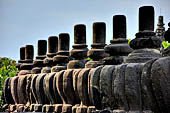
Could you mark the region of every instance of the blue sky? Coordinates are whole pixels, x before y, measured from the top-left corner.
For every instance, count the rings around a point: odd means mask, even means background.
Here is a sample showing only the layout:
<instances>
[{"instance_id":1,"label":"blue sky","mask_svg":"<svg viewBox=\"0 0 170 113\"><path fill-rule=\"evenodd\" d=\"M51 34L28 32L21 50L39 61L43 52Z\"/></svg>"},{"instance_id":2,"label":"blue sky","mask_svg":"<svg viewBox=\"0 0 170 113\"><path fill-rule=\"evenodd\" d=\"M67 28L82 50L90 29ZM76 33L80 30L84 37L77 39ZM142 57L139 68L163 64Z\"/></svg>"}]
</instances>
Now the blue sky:
<instances>
[{"instance_id":1,"label":"blue sky","mask_svg":"<svg viewBox=\"0 0 170 113\"><path fill-rule=\"evenodd\" d=\"M0 57L8 57L17 60L19 59L19 48L28 44L34 45L34 56L38 55L37 54L37 42L39 39L43 39L47 40L49 36L53 35L58 36L59 33L70 33L70 49L72 49L71 46L73 43L73 37L74 39L73 33L75 24L85 24L87 32L87 43L89 50L92 42L92 22L106 22L106 43L109 44L111 39L113 35L112 30L112 16L122 14L126 15L127 21L127 38L133 39L135 36L135 34L138 30L138 7L146 5L150 5L154 6L155 10L155 28L156 30L157 19L160 14L160 10L161 8L161 13L164 17L164 23L167 30L167 24L170 20L170 0L0 0Z\"/></svg>"}]
</instances>

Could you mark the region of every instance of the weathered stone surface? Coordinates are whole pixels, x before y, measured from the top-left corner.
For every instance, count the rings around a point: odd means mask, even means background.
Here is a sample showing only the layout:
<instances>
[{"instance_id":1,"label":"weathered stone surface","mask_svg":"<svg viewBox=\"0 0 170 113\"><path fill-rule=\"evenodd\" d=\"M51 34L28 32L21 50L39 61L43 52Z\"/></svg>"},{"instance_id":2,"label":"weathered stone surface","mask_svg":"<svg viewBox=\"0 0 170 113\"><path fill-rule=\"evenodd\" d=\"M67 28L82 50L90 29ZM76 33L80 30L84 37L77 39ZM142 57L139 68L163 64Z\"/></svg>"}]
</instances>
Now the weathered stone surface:
<instances>
[{"instance_id":1,"label":"weathered stone surface","mask_svg":"<svg viewBox=\"0 0 170 113\"><path fill-rule=\"evenodd\" d=\"M126 17L123 15L117 15L113 16L113 38L126 38Z\"/></svg>"},{"instance_id":2,"label":"weathered stone surface","mask_svg":"<svg viewBox=\"0 0 170 113\"><path fill-rule=\"evenodd\" d=\"M31 74L27 75L27 76L26 80L27 78L26 83L27 81L26 86L26 95L28 99L27 100L27 105L30 105L31 103L35 103L35 99L33 95L32 91L31 87L32 89L31 84L31 82L34 75Z\"/></svg>"},{"instance_id":3,"label":"weathered stone surface","mask_svg":"<svg viewBox=\"0 0 170 113\"><path fill-rule=\"evenodd\" d=\"M152 35L152 31L151 34L148 30L148 33L146 30L145 32L141 32L140 34L140 32L136 34L136 37L138 37L130 41L130 47L134 49L150 48L156 48L154 49L160 48L161 44L161 40L160 39L156 37L154 33Z\"/></svg>"},{"instance_id":4,"label":"weathered stone surface","mask_svg":"<svg viewBox=\"0 0 170 113\"><path fill-rule=\"evenodd\" d=\"M129 106L129 110L140 110L140 111L142 110L141 101L140 96L141 98L141 89L140 82L141 82L140 80L142 72L143 66L143 64L141 63L129 63L126 68L125 73L125 92L127 100Z\"/></svg>"},{"instance_id":5,"label":"weathered stone surface","mask_svg":"<svg viewBox=\"0 0 170 113\"><path fill-rule=\"evenodd\" d=\"M55 105L46 105L45 108L46 106L46 111L44 111L48 113L49 112L54 112L55 108Z\"/></svg>"},{"instance_id":6,"label":"weathered stone surface","mask_svg":"<svg viewBox=\"0 0 170 113\"><path fill-rule=\"evenodd\" d=\"M68 103L69 104L70 104L74 105L75 103L75 94L73 86L73 70L71 69L67 70L66 70L63 75L63 91L67 99Z\"/></svg>"},{"instance_id":7,"label":"weathered stone surface","mask_svg":"<svg viewBox=\"0 0 170 113\"><path fill-rule=\"evenodd\" d=\"M161 57L160 51L159 51L156 49L150 49L144 48L146 49L139 49L135 50L131 53L130 53L125 61L127 63L144 63L154 58L158 58Z\"/></svg>"},{"instance_id":8,"label":"weathered stone surface","mask_svg":"<svg viewBox=\"0 0 170 113\"><path fill-rule=\"evenodd\" d=\"M77 87L78 80L78 76L81 70L82 69L74 69L73 74L73 86L75 94L75 99L76 103L80 103L80 98L78 92L78 85Z\"/></svg>"},{"instance_id":9,"label":"weathered stone surface","mask_svg":"<svg viewBox=\"0 0 170 113\"><path fill-rule=\"evenodd\" d=\"M38 104L48 104L49 102L49 101L46 96L43 88L44 84L44 82L43 82L46 75L47 74L39 74L36 80L36 92L37 96Z\"/></svg>"},{"instance_id":10,"label":"weathered stone surface","mask_svg":"<svg viewBox=\"0 0 170 113\"><path fill-rule=\"evenodd\" d=\"M48 75L47 73L44 79L44 84L43 82L44 88L43 86L45 94L50 102L50 104L55 104L57 101L54 95L56 94L54 94L53 85L53 81L55 74L56 73L49 73Z\"/></svg>"},{"instance_id":11,"label":"weathered stone surface","mask_svg":"<svg viewBox=\"0 0 170 113\"><path fill-rule=\"evenodd\" d=\"M72 113L72 105L68 104L64 104L62 108L62 113Z\"/></svg>"},{"instance_id":12,"label":"weathered stone surface","mask_svg":"<svg viewBox=\"0 0 170 113\"><path fill-rule=\"evenodd\" d=\"M85 66L85 62L86 64L87 60L73 60L69 62L67 66L68 69L75 69L84 68Z\"/></svg>"},{"instance_id":13,"label":"weathered stone surface","mask_svg":"<svg viewBox=\"0 0 170 113\"><path fill-rule=\"evenodd\" d=\"M65 71L63 70L57 73L56 74L56 86L59 94L63 102L63 104L67 103L67 99L63 91L63 75Z\"/></svg>"},{"instance_id":14,"label":"weathered stone surface","mask_svg":"<svg viewBox=\"0 0 170 113\"><path fill-rule=\"evenodd\" d=\"M118 109L123 110L128 110L129 108L128 109L128 104L125 93L125 81L126 83L125 78L125 72L127 64L123 64L119 65L115 67L115 72L114 70L113 75L115 75L115 76L112 80L112 92L113 90L112 94L114 94L115 99L115 103L118 107Z\"/></svg>"},{"instance_id":15,"label":"weathered stone surface","mask_svg":"<svg viewBox=\"0 0 170 113\"><path fill-rule=\"evenodd\" d=\"M113 100L112 95L112 78L115 67L114 65L105 65L102 69L100 75L100 81L99 83L101 95L101 102L102 108L111 107L113 103L114 98Z\"/></svg>"},{"instance_id":16,"label":"weathered stone surface","mask_svg":"<svg viewBox=\"0 0 170 113\"><path fill-rule=\"evenodd\" d=\"M165 58L161 58L154 62L152 66L151 73L151 77L153 90L156 98L156 100L159 106L161 112L170 112L170 103L169 105L170 101L170 81L169 83L170 79L169 75L170 71L169 69L170 67L170 58L168 57L163 57Z\"/></svg>"},{"instance_id":17,"label":"weathered stone surface","mask_svg":"<svg viewBox=\"0 0 170 113\"><path fill-rule=\"evenodd\" d=\"M36 91L36 80L38 76L38 75L35 74L32 79L31 84L31 90L34 98L37 104L38 104L38 99Z\"/></svg>"},{"instance_id":18,"label":"weathered stone surface","mask_svg":"<svg viewBox=\"0 0 170 113\"><path fill-rule=\"evenodd\" d=\"M104 66L100 66L96 68L95 69L91 76L90 85L90 91L91 89L90 93L93 105L98 109L99 109L103 108L101 106L101 99L100 88L99 84L100 78L100 73L103 67Z\"/></svg>"},{"instance_id":19,"label":"weathered stone surface","mask_svg":"<svg viewBox=\"0 0 170 113\"><path fill-rule=\"evenodd\" d=\"M27 80L27 76L25 75L21 75L23 76L19 76L18 81L18 83L17 87L18 85L17 89L17 93L19 98L18 97L19 101L19 104L26 104L28 99L28 97L26 95L26 88Z\"/></svg>"},{"instance_id":20,"label":"weathered stone surface","mask_svg":"<svg viewBox=\"0 0 170 113\"><path fill-rule=\"evenodd\" d=\"M23 112L24 108L24 104L17 104L16 108L17 110L17 112Z\"/></svg>"},{"instance_id":21,"label":"weathered stone surface","mask_svg":"<svg viewBox=\"0 0 170 113\"><path fill-rule=\"evenodd\" d=\"M14 104L14 101L12 97L11 90L11 78L9 77L7 77L4 83L4 86L3 91L5 100L7 104Z\"/></svg>"},{"instance_id":22,"label":"weathered stone surface","mask_svg":"<svg viewBox=\"0 0 170 113\"><path fill-rule=\"evenodd\" d=\"M17 76L13 77L11 79L11 92L13 99L16 105L17 104L19 103L18 94L17 95L18 91L17 93L18 80L19 77Z\"/></svg>"},{"instance_id":23,"label":"weathered stone surface","mask_svg":"<svg viewBox=\"0 0 170 113\"><path fill-rule=\"evenodd\" d=\"M104 61L103 65L104 64L105 65L114 65L112 64L117 65L123 63L124 59L124 57L122 56L111 56L107 57L103 59Z\"/></svg>"},{"instance_id":24,"label":"weathered stone surface","mask_svg":"<svg viewBox=\"0 0 170 113\"><path fill-rule=\"evenodd\" d=\"M158 59L153 59L149 61L144 64L142 73L141 78L141 88L142 96L141 94L142 98L141 96L142 103L141 104L143 108L143 110L152 110L156 113L160 113L161 112L157 102L156 99L153 89L152 85L151 72L152 64Z\"/></svg>"},{"instance_id":25,"label":"weathered stone surface","mask_svg":"<svg viewBox=\"0 0 170 113\"><path fill-rule=\"evenodd\" d=\"M152 6L143 6L139 8L139 31L149 30L152 31L154 30L154 7Z\"/></svg>"},{"instance_id":26,"label":"weathered stone surface","mask_svg":"<svg viewBox=\"0 0 170 113\"><path fill-rule=\"evenodd\" d=\"M56 102L54 103L61 104L62 102L62 100L58 92L56 85L56 78L57 74L55 73L53 80L53 86L54 96L56 100Z\"/></svg>"},{"instance_id":27,"label":"weathered stone surface","mask_svg":"<svg viewBox=\"0 0 170 113\"><path fill-rule=\"evenodd\" d=\"M89 70L88 79L88 94L90 103L89 106L93 105L93 101L92 103L93 100L92 99L90 86L91 82L90 84L91 80L91 75L92 77L95 69L96 68L91 68L90 72Z\"/></svg>"},{"instance_id":28,"label":"weathered stone surface","mask_svg":"<svg viewBox=\"0 0 170 113\"><path fill-rule=\"evenodd\" d=\"M89 68L85 68L81 70L78 76L78 80L77 84L78 88L77 86L78 90L78 93L82 103L82 105L86 105L86 106L90 105L90 102L88 94L88 76L90 69Z\"/></svg>"}]
</instances>

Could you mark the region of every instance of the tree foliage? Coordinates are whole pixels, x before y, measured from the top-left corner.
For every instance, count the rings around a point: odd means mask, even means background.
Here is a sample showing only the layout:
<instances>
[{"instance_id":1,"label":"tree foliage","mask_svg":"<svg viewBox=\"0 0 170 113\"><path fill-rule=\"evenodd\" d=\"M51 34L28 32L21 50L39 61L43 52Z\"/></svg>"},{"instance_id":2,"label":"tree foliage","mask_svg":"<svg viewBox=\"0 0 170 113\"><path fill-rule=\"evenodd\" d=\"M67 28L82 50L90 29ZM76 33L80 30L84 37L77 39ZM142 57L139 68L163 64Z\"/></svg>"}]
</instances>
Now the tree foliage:
<instances>
[{"instance_id":1,"label":"tree foliage","mask_svg":"<svg viewBox=\"0 0 170 113\"><path fill-rule=\"evenodd\" d=\"M8 59L10 58L2 57L4 58L0 58L0 112L4 103L2 97L3 99L3 92L4 82L7 77L11 77L15 76L15 75L17 71L16 65L16 61L14 60Z\"/></svg>"}]
</instances>

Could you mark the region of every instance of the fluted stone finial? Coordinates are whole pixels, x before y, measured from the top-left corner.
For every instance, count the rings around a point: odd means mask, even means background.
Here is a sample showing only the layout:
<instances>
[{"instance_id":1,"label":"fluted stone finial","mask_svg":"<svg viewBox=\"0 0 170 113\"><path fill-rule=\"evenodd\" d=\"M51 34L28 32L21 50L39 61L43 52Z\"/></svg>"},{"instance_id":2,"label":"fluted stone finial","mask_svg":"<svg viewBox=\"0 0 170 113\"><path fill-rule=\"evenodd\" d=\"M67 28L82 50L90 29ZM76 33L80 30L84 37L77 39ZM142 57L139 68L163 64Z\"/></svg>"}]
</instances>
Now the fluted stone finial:
<instances>
[{"instance_id":1,"label":"fluted stone finial","mask_svg":"<svg viewBox=\"0 0 170 113\"><path fill-rule=\"evenodd\" d=\"M150 31L154 31L154 7L152 6L142 6L144 7L140 7L139 10L139 31L149 30Z\"/></svg>"},{"instance_id":2,"label":"fluted stone finial","mask_svg":"<svg viewBox=\"0 0 170 113\"><path fill-rule=\"evenodd\" d=\"M48 39L48 49L47 58L45 58L43 62L46 67L44 67L41 71L41 73L50 73L51 71L51 67L53 67L54 66L53 57L57 54L58 50L58 37L56 36L50 36Z\"/></svg>"},{"instance_id":3,"label":"fluted stone finial","mask_svg":"<svg viewBox=\"0 0 170 113\"><path fill-rule=\"evenodd\" d=\"M69 47L70 37L68 33L61 33L59 34L58 47L58 52L56 56L55 55L53 59L55 66L50 70L53 72L57 72L62 70L67 69L67 68L66 64L68 63L70 59L69 54Z\"/></svg>"},{"instance_id":4,"label":"fluted stone finial","mask_svg":"<svg viewBox=\"0 0 170 113\"><path fill-rule=\"evenodd\" d=\"M128 63L143 63L154 58L159 58L161 56L159 51L157 49L161 47L161 42L160 38L157 37L155 32L153 32L154 28L154 7L152 6L144 6L139 8L139 31L140 32L136 33L136 38L130 41L130 47L134 49L134 51L127 57L125 62Z\"/></svg>"},{"instance_id":5,"label":"fluted stone finial","mask_svg":"<svg viewBox=\"0 0 170 113\"><path fill-rule=\"evenodd\" d=\"M93 23L93 44L90 46L92 47L91 50L88 51L88 57L89 57L94 61L91 61L87 62L85 67L88 68L93 68L102 64L103 64L101 60L102 59L107 56L107 55L104 50L104 46L107 44L105 44L106 36L106 24L103 22L97 22Z\"/></svg>"},{"instance_id":6,"label":"fluted stone finial","mask_svg":"<svg viewBox=\"0 0 170 113\"><path fill-rule=\"evenodd\" d=\"M113 18L113 38L117 39L118 38L126 38L126 17L123 15L115 15Z\"/></svg>"},{"instance_id":7,"label":"fluted stone finial","mask_svg":"<svg viewBox=\"0 0 170 113\"><path fill-rule=\"evenodd\" d=\"M126 17L123 15L117 15L113 16L113 39L109 41L111 42L109 43L112 43L104 47L106 54L107 52L110 56L103 59L104 60L104 64L108 65L112 65L115 64L113 65L121 64L124 60L124 56L127 56L131 51L132 53L132 49L131 49L128 44L128 40L126 38Z\"/></svg>"},{"instance_id":8,"label":"fluted stone finial","mask_svg":"<svg viewBox=\"0 0 170 113\"><path fill-rule=\"evenodd\" d=\"M38 56L36 56L36 60L34 60L33 65L34 63L34 68L32 69L32 73L35 74L41 73L42 66L43 68L44 66L43 61L46 57L47 47L47 41L45 40L38 40L38 48L37 46L38 50L38 53L37 51Z\"/></svg>"},{"instance_id":9,"label":"fluted stone finial","mask_svg":"<svg viewBox=\"0 0 170 113\"><path fill-rule=\"evenodd\" d=\"M83 68L85 65L86 60L83 59L87 58L87 53L88 49L86 43L86 26L82 24L78 24L74 26L74 45L72 46L73 48L70 52L70 56L75 60L70 61L67 66L67 68L71 69L76 68Z\"/></svg>"},{"instance_id":10,"label":"fluted stone finial","mask_svg":"<svg viewBox=\"0 0 170 113\"><path fill-rule=\"evenodd\" d=\"M144 6L139 8L139 31L140 32L136 33L136 38L131 41L130 43L130 47L134 49L151 48L160 48L161 42L162 41L158 38L156 36L155 32L153 32L154 28L154 7L152 6Z\"/></svg>"}]
</instances>

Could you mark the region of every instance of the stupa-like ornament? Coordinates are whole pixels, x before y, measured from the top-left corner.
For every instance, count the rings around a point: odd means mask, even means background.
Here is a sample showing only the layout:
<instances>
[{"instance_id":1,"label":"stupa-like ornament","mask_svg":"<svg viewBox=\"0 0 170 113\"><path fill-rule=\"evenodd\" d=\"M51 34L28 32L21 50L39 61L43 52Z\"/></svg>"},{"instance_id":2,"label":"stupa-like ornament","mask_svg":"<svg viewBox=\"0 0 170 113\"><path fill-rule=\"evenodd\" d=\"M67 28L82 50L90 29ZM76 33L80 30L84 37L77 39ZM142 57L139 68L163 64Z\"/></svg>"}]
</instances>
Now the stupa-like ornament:
<instances>
[{"instance_id":1,"label":"stupa-like ornament","mask_svg":"<svg viewBox=\"0 0 170 113\"><path fill-rule=\"evenodd\" d=\"M88 49L86 43L86 26L82 24L77 24L79 25L75 25L74 28L74 45L72 46L73 48L70 52L70 56L74 59L70 61L67 66L68 70L69 69L84 68L85 66L86 61L87 63L87 53Z\"/></svg>"},{"instance_id":2,"label":"stupa-like ornament","mask_svg":"<svg viewBox=\"0 0 170 113\"><path fill-rule=\"evenodd\" d=\"M44 67L41 71L41 73L50 73L51 72L51 68L54 66L53 57L56 56L58 49L58 37L56 36L50 36L48 39L48 49L47 58L44 59L44 62L43 62L46 67Z\"/></svg>"},{"instance_id":3,"label":"stupa-like ornament","mask_svg":"<svg viewBox=\"0 0 170 113\"><path fill-rule=\"evenodd\" d=\"M127 56L131 51L132 53L132 50L128 44L128 40L126 38L126 17L123 15L117 15L113 16L113 39L109 41L111 42L109 43L112 43L104 47L106 54L107 52L110 56L103 59L104 60L104 64L109 65L114 65L121 64L124 60L124 56Z\"/></svg>"},{"instance_id":4,"label":"stupa-like ornament","mask_svg":"<svg viewBox=\"0 0 170 113\"><path fill-rule=\"evenodd\" d=\"M43 61L46 57L47 45L47 41L45 40L38 40L38 55L37 56L35 61L34 59L33 65L34 63L34 68L32 69L32 73L35 74L41 73L42 66L43 68L44 66Z\"/></svg>"},{"instance_id":5,"label":"stupa-like ornament","mask_svg":"<svg viewBox=\"0 0 170 113\"><path fill-rule=\"evenodd\" d=\"M106 24L103 22L96 22L94 23L93 24L93 44L90 46L92 47L91 50L88 51L88 57L92 59L92 61L87 62L85 66L87 68L94 68L98 66L103 64L103 63L102 59L107 56L109 55L105 53L104 48L106 44L105 45L106 35Z\"/></svg>"},{"instance_id":6,"label":"stupa-like ornament","mask_svg":"<svg viewBox=\"0 0 170 113\"><path fill-rule=\"evenodd\" d=\"M156 36L155 32L153 32L154 30L154 7L152 6L144 6L139 8L139 31L140 32L136 33L136 38L130 41L130 47L134 49L134 51L128 55L128 58L126 59L126 63L143 63L154 58L159 58L161 56L160 51L156 50L160 48L161 44L161 40L157 37Z\"/></svg>"},{"instance_id":7,"label":"stupa-like ornament","mask_svg":"<svg viewBox=\"0 0 170 113\"><path fill-rule=\"evenodd\" d=\"M69 46L70 38L68 33L61 33L60 35L59 33L58 47L58 51L57 55L53 57L53 61L55 65L56 64L56 66L55 66L50 70L53 72L59 72L59 71L67 69L67 63L68 63L70 59L69 54Z\"/></svg>"},{"instance_id":8,"label":"stupa-like ornament","mask_svg":"<svg viewBox=\"0 0 170 113\"><path fill-rule=\"evenodd\" d=\"M162 40L160 41L165 41L164 37L165 29L164 25L165 25L163 21L163 16L159 16L158 18L158 22L156 32L156 36L160 39Z\"/></svg>"}]
</instances>

